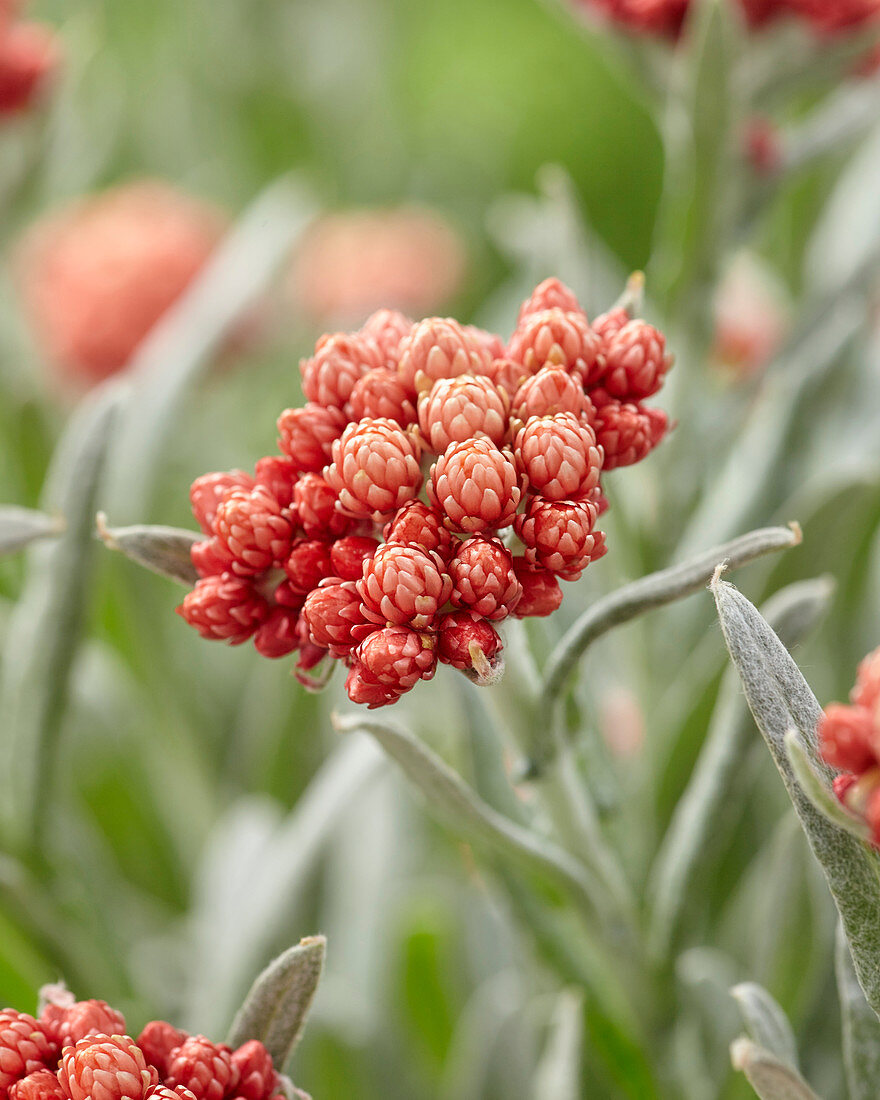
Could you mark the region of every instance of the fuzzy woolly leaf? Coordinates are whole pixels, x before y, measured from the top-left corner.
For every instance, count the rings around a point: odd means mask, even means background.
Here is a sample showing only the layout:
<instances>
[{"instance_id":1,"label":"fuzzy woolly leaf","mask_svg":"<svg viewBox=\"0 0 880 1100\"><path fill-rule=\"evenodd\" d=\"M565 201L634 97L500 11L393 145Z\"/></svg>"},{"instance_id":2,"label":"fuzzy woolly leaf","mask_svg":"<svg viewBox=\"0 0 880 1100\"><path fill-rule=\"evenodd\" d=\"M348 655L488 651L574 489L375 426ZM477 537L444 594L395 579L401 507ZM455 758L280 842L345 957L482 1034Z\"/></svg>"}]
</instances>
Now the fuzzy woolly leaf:
<instances>
[{"instance_id":1,"label":"fuzzy woolly leaf","mask_svg":"<svg viewBox=\"0 0 880 1100\"><path fill-rule=\"evenodd\" d=\"M98 513L96 525L98 534L108 549L120 552L130 559L155 573L169 578L189 587L193 586L200 577L191 560L190 550L203 536L183 529L156 525L139 525L120 528L108 528L105 513Z\"/></svg>"},{"instance_id":2,"label":"fuzzy woolly leaf","mask_svg":"<svg viewBox=\"0 0 880 1100\"><path fill-rule=\"evenodd\" d=\"M779 1061L772 1053L746 1038L739 1038L731 1045L731 1061L734 1068L743 1073L761 1100L820 1100L797 1071Z\"/></svg>"},{"instance_id":3,"label":"fuzzy woolly leaf","mask_svg":"<svg viewBox=\"0 0 880 1100\"><path fill-rule=\"evenodd\" d=\"M61 518L51 516L39 511L11 505L0 506L0 557L13 554L38 540L59 535L64 529L64 523Z\"/></svg>"},{"instance_id":4,"label":"fuzzy woolly leaf","mask_svg":"<svg viewBox=\"0 0 880 1100\"><path fill-rule=\"evenodd\" d=\"M799 1068L796 1041L789 1022L783 1010L771 995L758 983L746 982L732 987L731 993L739 1008L745 1025L753 1040L759 1044L792 1070Z\"/></svg>"},{"instance_id":5,"label":"fuzzy woolly leaf","mask_svg":"<svg viewBox=\"0 0 880 1100\"><path fill-rule=\"evenodd\" d=\"M285 1066L300 1037L320 979L326 951L326 940L322 935L305 938L278 957L258 976L233 1022L227 1041L230 1046L236 1047L250 1040L258 1039L266 1046L277 1068Z\"/></svg>"},{"instance_id":6,"label":"fuzzy woolly leaf","mask_svg":"<svg viewBox=\"0 0 880 1100\"><path fill-rule=\"evenodd\" d=\"M743 682L747 701L785 784L814 853L825 874L851 946L856 972L871 1007L880 1010L880 862L875 852L818 812L795 778L785 745L785 735L790 728L797 728L811 756L811 764L830 785L831 772L821 761L816 750L816 728L821 712L817 702L790 655L757 610L734 587L716 577L712 586L727 647Z\"/></svg>"},{"instance_id":7,"label":"fuzzy woolly leaf","mask_svg":"<svg viewBox=\"0 0 880 1100\"><path fill-rule=\"evenodd\" d=\"M549 1036L532 1085L533 1100L577 1100L581 1095L580 1083L583 1030L583 994L578 990L566 990L558 997L550 1024Z\"/></svg>"},{"instance_id":8,"label":"fuzzy woolly leaf","mask_svg":"<svg viewBox=\"0 0 880 1100\"><path fill-rule=\"evenodd\" d=\"M850 1100L875 1100L880 1079L880 1020L874 1010L869 1006L856 976L849 948L842 928L838 925L836 941L835 966L842 1022L844 1061Z\"/></svg>"}]
</instances>

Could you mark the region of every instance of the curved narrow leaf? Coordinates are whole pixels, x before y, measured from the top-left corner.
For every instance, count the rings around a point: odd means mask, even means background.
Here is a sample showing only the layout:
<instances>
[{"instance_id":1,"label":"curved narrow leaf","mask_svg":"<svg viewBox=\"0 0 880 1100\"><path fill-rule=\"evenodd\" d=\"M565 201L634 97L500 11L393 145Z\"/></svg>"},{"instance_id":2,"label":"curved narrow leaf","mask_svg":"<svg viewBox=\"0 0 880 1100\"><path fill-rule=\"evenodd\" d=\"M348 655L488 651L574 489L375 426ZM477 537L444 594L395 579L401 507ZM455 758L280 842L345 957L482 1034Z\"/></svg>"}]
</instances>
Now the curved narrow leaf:
<instances>
[{"instance_id":1,"label":"curved narrow leaf","mask_svg":"<svg viewBox=\"0 0 880 1100\"><path fill-rule=\"evenodd\" d=\"M739 1038L731 1045L731 1061L734 1069L743 1073L761 1100L820 1100L797 1071L779 1061L772 1053L746 1038Z\"/></svg>"},{"instance_id":2,"label":"curved narrow leaf","mask_svg":"<svg viewBox=\"0 0 880 1100\"><path fill-rule=\"evenodd\" d=\"M739 1008L745 1025L752 1039L776 1057L783 1064L793 1069L798 1070L797 1044L789 1022L783 1010L769 993L757 983L745 982L732 987L731 994Z\"/></svg>"},{"instance_id":3,"label":"curved narrow leaf","mask_svg":"<svg viewBox=\"0 0 880 1100\"><path fill-rule=\"evenodd\" d=\"M583 994L578 990L566 990L558 997L550 1025L550 1033L533 1081L532 1090L533 1100L578 1100L581 1095L581 1065L583 1030Z\"/></svg>"},{"instance_id":4,"label":"curved narrow leaf","mask_svg":"<svg viewBox=\"0 0 880 1100\"><path fill-rule=\"evenodd\" d=\"M285 1067L300 1037L320 980L326 952L326 939L322 936L306 937L274 960L256 979L233 1023L227 1041L234 1048L250 1040L259 1039L269 1051L276 1067Z\"/></svg>"},{"instance_id":5,"label":"curved narrow leaf","mask_svg":"<svg viewBox=\"0 0 880 1100\"><path fill-rule=\"evenodd\" d=\"M838 925L836 941L835 966L842 1022L844 1060L849 1096L849 1100L875 1100L880 1080L880 1020L874 1010L869 1006L856 976L849 948L842 928Z\"/></svg>"},{"instance_id":6,"label":"curved narrow leaf","mask_svg":"<svg viewBox=\"0 0 880 1100\"><path fill-rule=\"evenodd\" d=\"M49 515L39 511L12 505L0 506L0 557L13 554L25 548L33 542L61 534L65 527L63 519Z\"/></svg>"},{"instance_id":7,"label":"curved narrow leaf","mask_svg":"<svg viewBox=\"0 0 880 1100\"><path fill-rule=\"evenodd\" d=\"M193 586L200 577L192 563L190 552L193 545L202 540L203 535L182 529L157 525L138 525L120 528L108 528L104 512L98 512L96 524L97 532L107 548L121 553L138 564L158 574L169 578L189 587Z\"/></svg>"},{"instance_id":8,"label":"curved narrow leaf","mask_svg":"<svg viewBox=\"0 0 880 1100\"><path fill-rule=\"evenodd\" d=\"M797 730L791 729L785 734L785 747L791 768L800 786L817 810L836 825L862 841L869 841L871 832L866 822L848 811L835 796L831 787L817 774L810 761L809 755Z\"/></svg>"},{"instance_id":9,"label":"curved narrow leaf","mask_svg":"<svg viewBox=\"0 0 880 1100\"><path fill-rule=\"evenodd\" d=\"M818 703L788 652L755 608L733 587L716 576L712 586L726 644L743 683L748 703L788 791L812 849L825 874L851 946L856 972L871 1007L880 1010L880 863L877 853L819 813L796 780L785 747L786 731L796 727L810 753L812 765L830 785L831 771L820 760L816 751L816 727L821 713Z\"/></svg>"}]
</instances>

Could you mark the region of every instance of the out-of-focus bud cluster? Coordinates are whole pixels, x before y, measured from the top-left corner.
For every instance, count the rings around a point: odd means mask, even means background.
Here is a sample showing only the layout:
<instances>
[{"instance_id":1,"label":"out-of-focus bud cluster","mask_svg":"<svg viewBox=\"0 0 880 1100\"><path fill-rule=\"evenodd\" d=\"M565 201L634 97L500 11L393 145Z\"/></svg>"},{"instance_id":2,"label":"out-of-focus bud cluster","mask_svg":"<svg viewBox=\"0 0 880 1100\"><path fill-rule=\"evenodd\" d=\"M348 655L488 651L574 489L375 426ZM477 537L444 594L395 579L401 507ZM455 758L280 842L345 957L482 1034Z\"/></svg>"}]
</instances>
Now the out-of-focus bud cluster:
<instances>
[{"instance_id":1,"label":"out-of-focus bud cluster","mask_svg":"<svg viewBox=\"0 0 880 1100\"><path fill-rule=\"evenodd\" d=\"M818 727L821 752L826 762L842 772L834 781L835 793L844 805L868 824L875 844L880 848L880 648L865 657L859 666L855 685L850 695L850 704L834 703L825 708Z\"/></svg>"},{"instance_id":2,"label":"out-of-focus bud cluster","mask_svg":"<svg viewBox=\"0 0 880 1100\"><path fill-rule=\"evenodd\" d=\"M46 357L62 377L84 384L97 383L125 366L144 337L193 280L214 250L225 228L226 220L216 208L189 196L160 181L138 181L77 202L39 222L28 231L18 250L16 275L26 314Z\"/></svg>"},{"instance_id":3,"label":"out-of-focus bud cluster","mask_svg":"<svg viewBox=\"0 0 880 1100\"><path fill-rule=\"evenodd\" d=\"M16 0L0 0L0 120L20 114L30 109L40 96L59 64L60 52L56 36L49 26L20 18L21 4Z\"/></svg>"},{"instance_id":4,"label":"out-of-focus bud cluster","mask_svg":"<svg viewBox=\"0 0 880 1100\"><path fill-rule=\"evenodd\" d=\"M597 522L607 504L600 485L601 472L640 461L661 441L668 428L667 414L643 403L661 388L671 362L661 332L617 308L590 323L571 291L554 278L541 284L522 306L515 331L506 346L500 337L447 318L430 317L415 324L398 312L380 309L358 331L323 336L300 367L307 404L283 411L278 420L280 454L260 459L252 476L240 471L202 475L191 487L191 506L205 536L191 554L201 578L178 610L204 637L239 644L252 638L259 653L272 658L298 652L297 674L309 687L327 682L315 669L326 658L341 660L348 668L346 686L351 700L375 707L394 702L420 680L431 679L440 660L485 683L498 676L502 644L496 628L506 617L547 616L561 604L560 580L574 580L607 549Z\"/></svg>"},{"instance_id":5,"label":"out-of-focus bud cluster","mask_svg":"<svg viewBox=\"0 0 880 1100\"><path fill-rule=\"evenodd\" d=\"M0 1010L0 1095L9 1100L153 1100L285 1100L286 1093L268 1050L260 1041L248 1041L235 1050L201 1036L191 1036L163 1021L149 1022L136 1040L127 1035L124 1016L99 999L78 1002L61 987L48 987L54 995L37 1018L12 1009Z\"/></svg>"}]
</instances>

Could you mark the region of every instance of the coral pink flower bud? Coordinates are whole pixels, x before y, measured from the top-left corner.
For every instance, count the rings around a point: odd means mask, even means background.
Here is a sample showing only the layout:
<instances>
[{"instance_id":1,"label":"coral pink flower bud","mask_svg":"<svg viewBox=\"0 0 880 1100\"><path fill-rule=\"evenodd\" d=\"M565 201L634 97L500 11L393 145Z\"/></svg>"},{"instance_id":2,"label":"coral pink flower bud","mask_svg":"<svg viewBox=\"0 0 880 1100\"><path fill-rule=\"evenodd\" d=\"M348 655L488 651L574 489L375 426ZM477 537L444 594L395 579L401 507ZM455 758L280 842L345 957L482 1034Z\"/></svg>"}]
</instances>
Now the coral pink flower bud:
<instances>
[{"instance_id":1,"label":"coral pink flower bud","mask_svg":"<svg viewBox=\"0 0 880 1100\"><path fill-rule=\"evenodd\" d=\"M612 397L636 403L656 393L662 385L666 374L672 365L672 357L666 354L665 337L655 328L638 319L627 323L605 346L606 367L601 379L601 385Z\"/></svg>"},{"instance_id":2,"label":"coral pink flower bud","mask_svg":"<svg viewBox=\"0 0 880 1100\"><path fill-rule=\"evenodd\" d=\"M283 566L293 589L302 592L308 592L317 587L321 580L332 574L330 545L325 541L313 539L297 539L293 544L288 558L284 561Z\"/></svg>"},{"instance_id":3,"label":"coral pink flower bud","mask_svg":"<svg viewBox=\"0 0 880 1100\"><path fill-rule=\"evenodd\" d=\"M498 673L500 662L500 654L503 647L500 637L488 621L469 611L456 611L443 616L439 624L438 637L439 660L468 674L478 682L487 683L493 681Z\"/></svg>"},{"instance_id":4,"label":"coral pink flower bud","mask_svg":"<svg viewBox=\"0 0 880 1100\"><path fill-rule=\"evenodd\" d=\"M44 1026L29 1015L10 1009L0 1010L0 1095L16 1081L49 1065L57 1058L57 1046L50 1038Z\"/></svg>"},{"instance_id":5,"label":"coral pink flower bud","mask_svg":"<svg viewBox=\"0 0 880 1100\"><path fill-rule=\"evenodd\" d=\"M293 491L293 504L298 523L308 538L316 538L341 536L351 528L352 522L350 518L343 515L337 508L338 497L334 489L319 474L307 473L296 484Z\"/></svg>"},{"instance_id":6,"label":"coral pink flower bud","mask_svg":"<svg viewBox=\"0 0 880 1100\"><path fill-rule=\"evenodd\" d=\"M524 557L514 557L513 562L514 571L522 587L522 596L514 611L514 615L518 618L548 616L558 609L562 601L562 591L554 574L545 569L534 567Z\"/></svg>"},{"instance_id":7,"label":"coral pink flower bud","mask_svg":"<svg viewBox=\"0 0 880 1100\"><path fill-rule=\"evenodd\" d=\"M401 507L405 502L416 496L422 481L418 445L393 420L366 419L349 426L332 447L332 463L324 471L324 478L338 494L341 509L350 516L372 518L378 520Z\"/></svg>"},{"instance_id":8,"label":"coral pink flower bud","mask_svg":"<svg viewBox=\"0 0 880 1100\"><path fill-rule=\"evenodd\" d=\"M264 487L256 486L252 490L232 489L226 494L218 507L214 522L214 529L218 543L230 560L229 570L242 577L255 575L285 561L289 553L293 534L290 522L284 515L276 499Z\"/></svg>"},{"instance_id":9,"label":"coral pink flower bud","mask_svg":"<svg viewBox=\"0 0 880 1100\"><path fill-rule=\"evenodd\" d=\"M243 471L235 470L227 473L208 473L197 478L192 484L190 491L190 500L193 514L203 532L207 535L213 534L213 525L217 510L222 499L230 489L237 488L248 490L254 486L254 480Z\"/></svg>"},{"instance_id":10,"label":"coral pink flower bud","mask_svg":"<svg viewBox=\"0 0 880 1100\"><path fill-rule=\"evenodd\" d=\"M338 333L319 340L314 357L300 361L303 390L308 400L322 406L341 408L346 404L357 381L369 371L385 365L385 359L375 342L367 337Z\"/></svg>"},{"instance_id":11,"label":"coral pink flower bud","mask_svg":"<svg viewBox=\"0 0 880 1100\"><path fill-rule=\"evenodd\" d=\"M417 422L416 407L409 390L395 370L386 368L371 371L359 379L353 389L345 410L350 419L356 421L366 418L394 420L402 429Z\"/></svg>"},{"instance_id":12,"label":"coral pink flower bud","mask_svg":"<svg viewBox=\"0 0 880 1100\"><path fill-rule=\"evenodd\" d=\"M482 357L482 367L491 366L490 361L501 358L505 355L505 346L503 340L496 334L473 325L464 325L462 331L487 353L489 358ZM479 373L487 373L483 368Z\"/></svg>"},{"instance_id":13,"label":"coral pink flower bud","mask_svg":"<svg viewBox=\"0 0 880 1100\"><path fill-rule=\"evenodd\" d=\"M270 1054L262 1042L252 1039L233 1051L232 1062L238 1073L238 1083L235 1094L242 1100L269 1100L277 1083L277 1077Z\"/></svg>"},{"instance_id":14,"label":"coral pink flower bud","mask_svg":"<svg viewBox=\"0 0 880 1100\"><path fill-rule=\"evenodd\" d=\"M593 320L592 325L593 331L600 337L603 352L609 343L625 325L629 323L630 317L626 309L622 307L615 307L605 313L600 315Z\"/></svg>"},{"instance_id":15,"label":"coral pink flower bud","mask_svg":"<svg viewBox=\"0 0 880 1100\"><path fill-rule=\"evenodd\" d=\"M371 709L393 704L400 698L400 693L375 681L367 675L365 671L359 664L355 663L350 669L345 682L345 687L349 697L352 702L366 706Z\"/></svg>"},{"instance_id":16,"label":"coral pink flower bud","mask_svg":"<svg viewBox=\"0 0 880 1100\"><path fill-rule=\"evenodd\" d=\"M38 223L25 237L20 251L18 273L25 308L49 360L65 373L93 384L123 368L149 331L187 288L215 250L226 220L214 209L160 182L141 182L123 186L76 203Z\"/></svg>"},{"instance_id":17,"label":"coral pink flower bud","mask_svg":"<svg viewBox=\"0 0 880 1100\"><path fill-rule=\"evenodd\" d=\"M372 681L399 695L412 689L419 680L430 680L435 672L437 660L436 643L433 635L416 631L406 626L398 625L384 628L373 632L360 644L355 652L355 660L360 676L367 681Z\"/></svg>"},{"instance_id":18,"label":"coral pink flower bud","mask_svg":"<svg viewBox=\"0 0 880 1100\"><path fill-rule=\"evenodd\" d=\"M342 580L356 581L362 578L364 562L372 558L379 546L378 540L367 536L348 536L335 541L330 548L331 570L332 574Z\"/></svg>"},{"instance_id":19,"label":"coral pink flower bud","mask_svg":"<svg viewBox=\"0 0 880 1100\"><path fill-rule=\"evenodd\" d=\"M156 1067L162 1077L166 1076L171 1052L181 1045L189 1036L185 1031L176 1028L164 1021L155 1020L147 1023L136 1040L138 1045L144 1053L147 1063Z\"/></svg>"},{"instance_id":20,"label":"coral pink flower bud","mask_svg":"<svg viewBox=\"0 0 880 1100\"><path fill-rule=\"evenodd\" d=\"M409 544L417 546L424 550L438 552L444 561L448 561L453 551L455 540L451 533L443 526L443 516L421 501L413 500L404 505L384 528L384 537L387 543Z\"/></svg>"},{"instance_id":21,"label":"coral pink flower bud","mask_svg":"<svg viewBox=\"0 0 880 1100\"><path fill-rule=\"evenodd\" d=\"M7 1093L9 1100L66 1100L65 1093L56 1073L45 1068L29 1074L10 1086Z\"/></svg>"},{"instance_id":22,"label":"coral pink flower bud","mask_svg":"<svg viewBox=\"0 0 880 1100\"><path fill-rule=\"evenodd\" d=\"M818 733L822 756L830 765L845 771L861 774L878 763L875 746L880 742L871 711L861 706L848 706L841 704L831 704L825 710L819 722Z\"/></svg>"},{"instance_id":23,"label":"coral pink flower bud","mask_svg":"<svg viewBox=\"0 0 880 1100\"><path fill-rule=\"evenodd\" d=\"M556 278L548 278L539 284L528 298L523 303L519 312L517 326L520 327L526 319L536 314L552 309L559 309L565 312L579 313L583 311L573 291Z\"/></svg>"},{"instance_id":24,"label":"coral pink flower bud","mask_svg":"<svg viewBox=\"0 0 880 1100\"><path fill-rule=\"evenodd\" d=\"M145 1095L144 1100L195 1100L194 1094L183 1086L179 1086L173 1090L164 1085L160 1084L150 1089Z\"/></svg>"},{"instance_id":25,"label":"coral pink flower bud","mask_svg":"<svg viewBox=\"0 0 880 1100\"><path fill-rule=\"evenodd\" d=\"M267 619L258 629L254 635L254 646L261 656L272 659L284 657L295 651L299 647L298 614L289 608L279 606L272 609Z\"/></svg>"},{"instance_id":26,"label":"coral pink flower bud","mask_svg":"<svg viewBox=\"0 0 880 1100\"><path fill-rule=\"evenodd\" d=\"M880 710L880 647L863 658L858 667L856 683L851 693L851 701L854 705L864 707L871 711L877 717Z\"/></svg>"},{"instance_id":27,"label":"coral pink flower bud","mask_svg":"<svg viewBox=\"0 0 880 1100\"><path fill-rule=\"evenodd\" d=\"M577 580L585 568L604 554L606 550L604 533L593 530L597 515L596 507L588 502L548 501L534 498L525 513L516 517L515 530L525 547L524 556L527 562L549 570L565 580Z\"/></svg>"},{"instance_id":28,"label":"coral pink flower bud","mask_svg":"<svg viewBox=\"0 0 880 1100\"><path fill-rule=\"evenodd\" d=\"M512 554L498 540L476 536L461 543L449 566L449 571L453 584L451 601L455 607L466 609L486 619L502 620L514 611L522 596L522 587L514 571Z\"/></svg>"},{"instance_id":29,"label":"coral pink flower bud","mask_svg":"<svg viewBox=\"0 0 880 1100\"><path fill-rule=\"evenodd\" d=\"M428 496L433 506L443 512L446 524L450 529L476 534L508 526L512 523L522 495L520 480L515 463L508 452L500 450L487 439L476 439L452 444L432 467L427 487Z\"/></svg>"},{"instance_id":30,"label":"coral pink flower bud","mask_svg":"<svg viewBox=\"0 0 880 1100\"><path fill-rule=\"evenodd\" d=\"M521 363L502 355L494 360L487 374L494 382L497 387L512 397L530 374Z\"/></svg>"},{"instance_id":31,"label":"coral pink flower bud","mask_svg":"<svg viewBox=\"0 0 880 1100\"><path fill-rule=\"evenodd\" d=\"M757 176L766 177L774 175L782 166L783 158L783 139L778 125L768 118L755 115L747 120L742 138L742 150L746 160Z\"/></svg>"},{"instance_id":32,"label":"coral pink flower bud","mask_svg":"<svg viewBox=\"0 0 880 1100\"><path fill-rule=\"evenodd\" d=\"M0 118L23 111L32 106L58 65L60 58L57 37L50 28L38 23L20 22L5 26L0 22Z\"/></svg>"},{"instance_id":33,"label":"coral pink flower bud","mask_svg":"<svg viewBox=\"0 0 880 1100\"><path fill-rule=\"evenodd\" d=\"M340 437L346 425L345 415L339 410L310 403L300 408L288 409L281 413L277 423L280 448L292 461L299 472L320 472L329 458L333 442Z\"/></svg>"},{"instance_id":34,"label":"coral pink flower bud","mask_svg":"<svg viewBox=\"0 0 880 1100\"><path fill-rule=\"evenodd\" d=\"M233 1065L230 1048L224 1045L214 1044L202 1035L189 1038L171 1054L169 1066L165 1084L172 1088L183 1086L191 1091L197 1100L223 1100L226 1095L234 1095L232 1090L237 1086L238 1073Z\"/></svg>"},{"instance_id":35,"label":"coral pink flower bud","mask_svg":"<svg viewBox=\"0 0 880 1100\"><path fill-rule=\"evenodd\" d=\"M521 363L529 374L534 374L542 367L549 365L560 366L572 373L578 374L585 385L594 383L601 374L603 362L600 356L601 342L582 312L567 312L560 309L552 309L529 315L513 334L508 349L509 357Z\"/></svg>"},{"instance_id":36,"label":"coral pink flower bud","mask_svg":"<svg viewBox=\"0 0 880 1100\"><path fill-rule=\"evenodd\" d=\"M396 310L382 308L373 313L362 326L359 334L374 340L385 358L386 365L395 369L400 358L400 344L412 329L413 323L407 316ZM365 413L361 415L385 415Z\"/></svg>"},{"instance_id":37,"label":"coral pink flower bud","mask_svg":"<svg viewBox=\"0 0 880 1100\"><path fill-rule=\"evenodd\" d=\"M410 545L386 544L378 549L372 559L365 561L363 578L356 584L362 600L365 617L378 624L397 625L409 625L418 630L429 628L450 596L452 589L452 582L439 555Z\"/></svg>"},{"instance_id":38,"label":"coral pink flower bud","mask_svg":"<svg viewBox=\"0 0 880 1100\"><path fill-rule=\"evenodd\" d=\"M479 341L467 333L458 322L450 318L428 318L416 324L400 346L399 374L410 393L416 392L418 375L424 374L430 382L463 374L485 374L491 370L492 356Z\"/></svg>"},{"instance_id":39,"label":"coral pink flower bud","mask_svg":"<svg viewBox=\"0 0 880 1100\"><path fill-rule=\"evenodd\" d=\"M147 1065L144 1055L133 1039L123 1035L94 1035L80 1040L75 1045L64 1050L58 1076L69 1100L142 1100L149 1089L159 1083L156 1068Z\"/></svg>"},{"instance_id":40,"label":"coral pink flower bud","mask_svg":"<svg viewBox=\"0 0 880 1100\"><path fill-rule=\"evenodd\" d=\"M549 500L580 500L598 486L603 457L592 428L573 413L565 412L546 418L532 417L517 434L514 447L518 467L527 478L531 490Z\"/></svg>"},{"instance_id":41,"label":"coral pink flower bud","mask_svg":"<svg viewBox=\"0 0 880 1100\"><path fill-rule=\"evenodd\" d=\"M376 629L376 624L366 620L361 607L361 597L353 581L336 582L327 580L309 593L302 610L301 619L312 644L330 652L333 656L344 657L361 641Z\"/></svg>"},{"instance_id":42,"label":"coral pink flower bud","mask_svg":"<svg viewBox=\"0 0 880 1100\"><path fill-rule=\"evenodd\" d=\"M644 459L662 440L666 434L669 426L668 415L662 410L607 399L597 403L594 425L597 441L604 451L603 468L607 471L618 467L632 465ZM594 392L594 400L598 395Z\"/></svg>"},{"instance_id":43,"label":"coral pink flower bud","mask_svg":"<svg viewBox=\"0 0 880 1100\"><path fill-rule=\"evenodd\" d=\"M461 375L454 378L437 380L431 389L420 397L418 408L419 423L425 438L434 452L442 453L453 443L465 441L477 437L487 438L500 447L507 433L509 420L509 397L486 376Z\"/></svg>"},{"instance_id":44,"label":"coral pink flower bud","mask_svg":"<svg viewBox=\"0 0 880 1100\"><path fill-rule=\"evenodd\" d=\"M589 419L596 413L577 377L570 374L562 367L543 367L537 373L526 378L516 391L513 399L512 416L524 422L534 416L549 416L565 412Z\"/></svg>"},{"instance_id":45,"label":"coral pink flower bud","mask_svg":"<svg viewBox=\"0 0 880 1100\"><path fill-rule=\"evenodd\" d=\"M60 1049L74 1044L81 1039L93 1034L124 1034L126 1030L126 1023L123 1015L103 1001L97 1000L86 1000L69 1005L47 1004L41 1015L40 1021L50 1038Z\"/></svg>"},{"instance_id":46,"label":"coral pink flower bud","mask_svg":"<svg viewBox=\"0 0 880 1100\"><path fill-rule=\"evenodd\" d=\"M232 645L241 644L249 639L268 616L269 608L267 603L246 580L226 574L222 576L210 576L199 580L192 591L187 594L177 612L206 639L225 641Z\"/></svg>"},{"instance_id":47,"label":"coral pink flower bud","mask_svg":"<svg viewBox=\"0 0 880 1100\"><path fill-rule=\"evenodd\" d=\"M302 608L305 602L308 593L294 588L288 579L284 579L275 588L273 594L273 598L276 604L291 611L299 612Z\"/></svg>"},{"instance_id":48,"label":"coral pink flower bud","mask_svg":"<svg viewBox=\"0 0 880 1100\"><path fill-rule=\"evenodd\" d=\"M259 459L255 465L254 483L266 489L275 498L282 509L290 508L294 498L294 487L299 476L296 464L289 458L285 456L268 456Z\"/></svg>"}]
</instances>

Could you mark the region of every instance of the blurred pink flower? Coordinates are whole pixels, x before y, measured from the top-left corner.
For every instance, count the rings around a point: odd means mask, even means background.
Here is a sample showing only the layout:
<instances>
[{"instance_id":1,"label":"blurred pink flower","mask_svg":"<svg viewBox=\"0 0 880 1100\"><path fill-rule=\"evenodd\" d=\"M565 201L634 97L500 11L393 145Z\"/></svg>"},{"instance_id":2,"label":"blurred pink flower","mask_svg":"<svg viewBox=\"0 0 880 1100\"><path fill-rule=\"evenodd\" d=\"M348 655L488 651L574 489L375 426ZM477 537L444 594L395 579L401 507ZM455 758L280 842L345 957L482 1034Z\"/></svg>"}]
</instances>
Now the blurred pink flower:
<instances>
[{"instance_id":1,"label":"blurred pink flower","mask_svg":"<svg viewBox=\"0 0 880 1100\"><path fill-rule=\"evenodd\" d=\"M772 20L786 17L806 19L818 33L829 34L851 29L880 18L880 0L729 0L741 8L750 26L759 26ZM648 33L676 38L681 31L693 0L573 0L581 7L628 28L635 33Z\"/></svg>"},{"instance_id":2,"label":"blurred pink flower","mask_svg":"<svg viewBox=\"0 0 880 1100\"><path fill-rule=\"evenodd\" d=\"M0 0L0 118L16 115L28 109L39 97L59 65L60 53L57 37L52 29L40 23L17 21L18 5L9 0Z\"/></svg>"},{"instance_id":3,"label":"blurred pink flower","mask_svg":"<svg viewBox=\"0 0 880 1100\"><path fill-rule=\"evenodd\" d=\"M451 301L463 282L467 261L464 243L453 228L438 212L414 205L382 210L354 210L328 215L313 227L296 253L290 275L290 291L298 307L314 320L344 325L361 321L364 316L382 307L397 309L419 317L434 313Z\"/></svg>"},{"instance_id":4,"label":"blurred pink flower","mask_svg":"<svg viewBox=\"0 0 880 1100\"><path fill-rule=\"evenodd\" d=\"M763 369L781 346L790 326L790 313L786 293L776 274L756 257L747 253L739 253L730 264L716 291L714 306L715 335L711 356L713 362L742 378L752 376Z\"/></svg>"},{"instance_id":5,"label":"blurred pink flower","mask_svg":"<svg viewBox=\"0 0 880 1100\"><path fill-rule=\"evenodd\" d=\"M216 208L179 191L164 182L146 180L120 186L97 196L85 198L40 220L26 234L18 249L16 275L25 310L43 352L62 375L89 384L99 381L124 367L143 338L186 288L205 263L225 229L225 218Z\"/></svg>"},{"instance_id":6,"label":"blurred pink flower","mask_svg":"<svg viewBox=\"0 0 880 1100\"><path fill-rule=\"evenodd\" d=\"M599 724L602 737L614 755L620 758L633 758L641 753L645 739L645 716L639 701L631 691L622 687L613 687L604 693L599 703Z\"/></svg>"}]
</instances>

